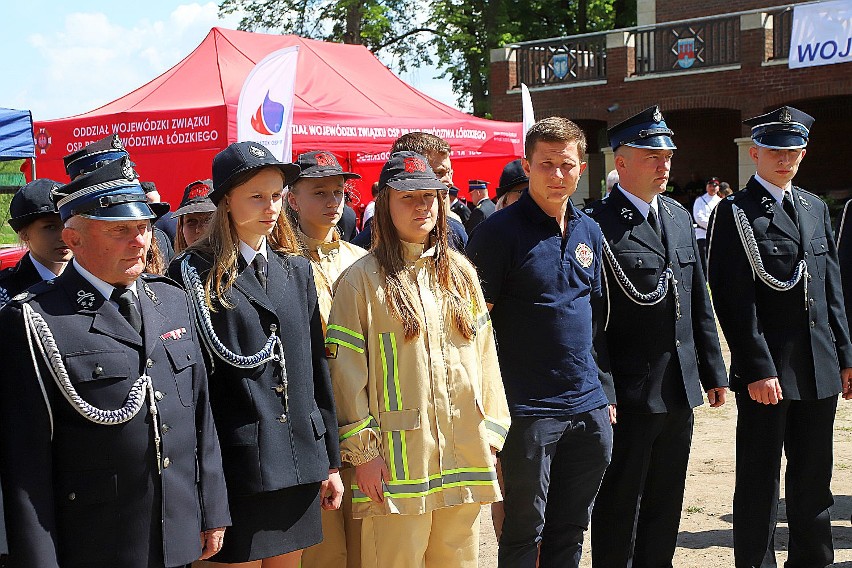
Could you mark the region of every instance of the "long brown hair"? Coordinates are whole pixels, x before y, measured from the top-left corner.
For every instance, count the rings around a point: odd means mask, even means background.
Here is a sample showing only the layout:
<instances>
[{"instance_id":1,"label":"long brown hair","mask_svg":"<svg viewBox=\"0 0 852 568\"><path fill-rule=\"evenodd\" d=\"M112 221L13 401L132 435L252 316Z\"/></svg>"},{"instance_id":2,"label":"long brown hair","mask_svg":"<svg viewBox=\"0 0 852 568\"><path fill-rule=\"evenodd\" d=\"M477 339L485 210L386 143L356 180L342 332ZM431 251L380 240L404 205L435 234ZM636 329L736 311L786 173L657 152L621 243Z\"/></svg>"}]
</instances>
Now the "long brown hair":
<instances>
[{"instance_id":1,"label":"long brown hair","mask_svg":"<svg viewBox=\"0 0 852 568\"><path fill-rule=\"evenodd\" d=\"M225 309L233 307L225 295L238 277L239 239L236 229L231 220L226 201L224 196L219 202L211 220L207 235L188 248L189 251L196 251L212 258L213 266L205 281L205 299L211 311L215 311L214 296ZM268 245L275 251L285 254L297 255L301 252L299 242L288 220L282 203L282 208L273 231L267 238ZM247 183L265 168L257 168L238 174L235 178L228 194L235 188ZM282 183L284 178L282 173Z\"/></svg>"},{"instance_id":2,"label":"long brown hair","mask_svg":"<svg viewBox=\"0 0 852 568\"><path fill-rule=\"evenodd\" d=\"M372 251L385 277L385 300L393 317L402 322L406 341L418 337L422 325L416 306L418 295L406 275L407 271L403 245L390 214L390 192L396 190L386 187L377 194L372 230ZM466 339L471 339L475 333L475 315L482 308L478 304L474 269L464 256L448 247L447 218L444 200L438 192L438 218L435 226L429 234L428 246L435 246L435 254L430 260L433 264L437 278L437 284L445 300L447 318Z\"/></svg>"},{"instance_id":3,"label":"long brown hair","mask_svg":"<svg viewBox=\"0 0 852 568\"><path fill-rule=\"evenodd\" d=\"M177 217L175 240L174 243L174 248L175 254L177 254L188 248L188 245L185 238L183 234L183 225L185 220L183 215Z\"/></svg>"}]
</instances>

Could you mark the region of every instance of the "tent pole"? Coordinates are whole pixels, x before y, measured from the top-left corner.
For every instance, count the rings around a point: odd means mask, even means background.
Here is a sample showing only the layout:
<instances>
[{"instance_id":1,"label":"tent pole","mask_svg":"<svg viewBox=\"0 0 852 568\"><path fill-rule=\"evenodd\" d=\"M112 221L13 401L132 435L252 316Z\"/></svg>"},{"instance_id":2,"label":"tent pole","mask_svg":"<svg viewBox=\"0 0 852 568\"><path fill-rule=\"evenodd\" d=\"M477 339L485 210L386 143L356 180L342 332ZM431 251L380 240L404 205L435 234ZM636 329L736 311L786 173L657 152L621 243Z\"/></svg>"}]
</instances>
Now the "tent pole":
<instances>
[{"instance_id":1,"label":"tent pole","mask_svg":"<svg viewBox=\"0 0 852 568\"><path fill-rule=\"evenodd\" d=\"M35 157L31 157L30 160L31 160L32 172L32 181L34 181L37 179L36 168L36 162Z\"/></svg>"}]
</instances>

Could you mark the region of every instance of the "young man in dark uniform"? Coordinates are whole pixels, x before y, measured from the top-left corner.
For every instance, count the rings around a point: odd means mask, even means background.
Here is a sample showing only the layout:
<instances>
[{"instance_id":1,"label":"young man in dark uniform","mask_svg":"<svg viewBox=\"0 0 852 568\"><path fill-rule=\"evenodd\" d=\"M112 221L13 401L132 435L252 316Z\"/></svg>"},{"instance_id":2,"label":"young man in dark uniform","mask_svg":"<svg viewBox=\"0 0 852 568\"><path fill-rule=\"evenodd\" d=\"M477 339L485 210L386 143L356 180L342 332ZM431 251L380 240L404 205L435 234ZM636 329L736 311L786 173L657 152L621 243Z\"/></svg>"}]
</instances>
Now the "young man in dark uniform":
<instances>
[{"instance_id":1,"label":"young man in dark uniform","mask_svg":"<svg viewBox=\"0 0 852 568\"><path fill-rule=\"evenodd\" d=\"M465 230L469 236L477 226L495 212L496 208L495 204L491 200L488 195L487 182L482 180L469 180L468 184L470 197L470 205L471 213L465 224Z\"/></svg>"},{"instance_id":2,"label":"young man in dark uniform","mask_svg":"<svg viewBox=\"0 0 852 568\"><path fill-rule=\"evenodd\" d=\"M230 522L218 440L208 401L207 378L193 316L185 293L167 278L141 274L151 238L150 219L154 218L128 157L107 164L53 192L65 227L62 237L76 257L60 276L17 296L0 313L0 339L6 350L0 376L0 472L3 478L11 567L121 566L125 568L180 568L201 557L207 558L220 548L225 527Z\"/></svg>"},{"instance_id":3,"label":"young man in dark uniform","mask_svg":"<svg viewBox=\"0 0 852 568\"><path fill-rule=\"evenodd\" d=\"M676 201L663 195L668 180L675 143L658 107L653 106L610 129L608 134L620 180L607 197L584 210L599 224L603 233L606 274L602 312L608 314L603 324L595 327L608 344L610 370L601 369L601 379L611 404L617 409L612 458L596 500L592 518L592 555L594 568L654 567L671 566L676 546L694 421L692 408L702 404L705 390L712 407L724 405L727 382L720 346L690 214Z\"/></svg>"},{"instance_id":4,"label":"young man in dark uniform","mask_svg":"<svg viewBox=\"0 0 852 568\"><path fill-rule=\"evenodd\" d=\"M801 111L786 106L744 122L752 128L753 145L749 151L757 171L743 190L723 200L717 207L710 228L708 270L716 312L731 350L731 387L736 393L737 410L736 477L733 516L735 566L740 567L775 567L774 545L782 449L786 456L786 511L790 534L786 567L824 567L834 562L830 518L833 426L839 392L852 399L852 352L843 301L840 273L827 205L817 196L791 184L805 153L813 118Z\"/></svg>"}]
</instances>

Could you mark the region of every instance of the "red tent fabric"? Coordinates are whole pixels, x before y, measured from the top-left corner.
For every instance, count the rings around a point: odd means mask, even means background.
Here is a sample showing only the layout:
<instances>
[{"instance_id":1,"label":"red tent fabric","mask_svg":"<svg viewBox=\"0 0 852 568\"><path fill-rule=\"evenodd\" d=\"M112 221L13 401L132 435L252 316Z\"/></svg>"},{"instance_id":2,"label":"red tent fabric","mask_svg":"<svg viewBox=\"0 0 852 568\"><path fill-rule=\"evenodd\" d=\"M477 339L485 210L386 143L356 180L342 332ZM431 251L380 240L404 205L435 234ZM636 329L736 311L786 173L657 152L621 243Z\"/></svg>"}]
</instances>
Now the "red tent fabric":
<instances>
[{"instance_id":1,"label":"red tent fabric","mask_svg":"<svg viewBox=\"0 0 852 568\"><path fill-rule=\"evenodd\" d=\"M293 45L299 45L293 125L293 153L323 148L336 153L343 163L364 177L356 189L369 201L369 187L376 179L392 142L404 132L421 130L443 137L451 146L456 185L465 190L467 179L477 178L491 181L492 192L504 164L522 154L521 124L478 119L432 99L401 81L363 46L329 43L288 35L270 35L214 28L194 51L164 74L127 95L90 112L68 118L35 122L38 175L58 180L67 180L61 157L111 133L120 134L143 180L155 181L162 196L174 204L178 202L183 188L191 181L210 177L213 156L236 139L237 104L242 86L251 69L269 53Z\"/></svg>"}]
</instances>

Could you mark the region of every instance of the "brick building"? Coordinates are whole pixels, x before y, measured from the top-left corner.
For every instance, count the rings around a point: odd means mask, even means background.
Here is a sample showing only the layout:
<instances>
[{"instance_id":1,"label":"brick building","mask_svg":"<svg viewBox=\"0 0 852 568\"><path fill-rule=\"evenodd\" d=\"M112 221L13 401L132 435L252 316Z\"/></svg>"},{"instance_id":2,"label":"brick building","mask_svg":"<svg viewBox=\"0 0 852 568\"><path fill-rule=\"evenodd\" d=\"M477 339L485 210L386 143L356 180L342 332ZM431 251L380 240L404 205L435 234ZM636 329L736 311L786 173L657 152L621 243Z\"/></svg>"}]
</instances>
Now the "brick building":
<instances>
[{"instance_id":1,"label":"brick building","mask_svg":"<svg viewBox=\"0 0 852 568\"><path fill-rule=\"evenodd\" d=\"M520 83L529 86L537 118L556 115L569 117L583 127L589 140L589 174L582 179L577 198L598 198L607 171L613 167L605 131L609 127L655 103L660 105L678 144L670 179L683 201L690 201L683 189L689 186L703 188L703 181L714 175L741 188L755 169L748 155L750 129L741 125L741 121L787 103L816 117L808 152L795 182L802 187L840 199L852 194L852 170L844 163L852 158L852 63L789 70L787 62L794 5L761 0L706 0L698 4L674 0L638 0L638 27L628 29L522 43L491 51L491 93L493 118L500 120L521 120Z\"/></svg>"}]
</instances>

